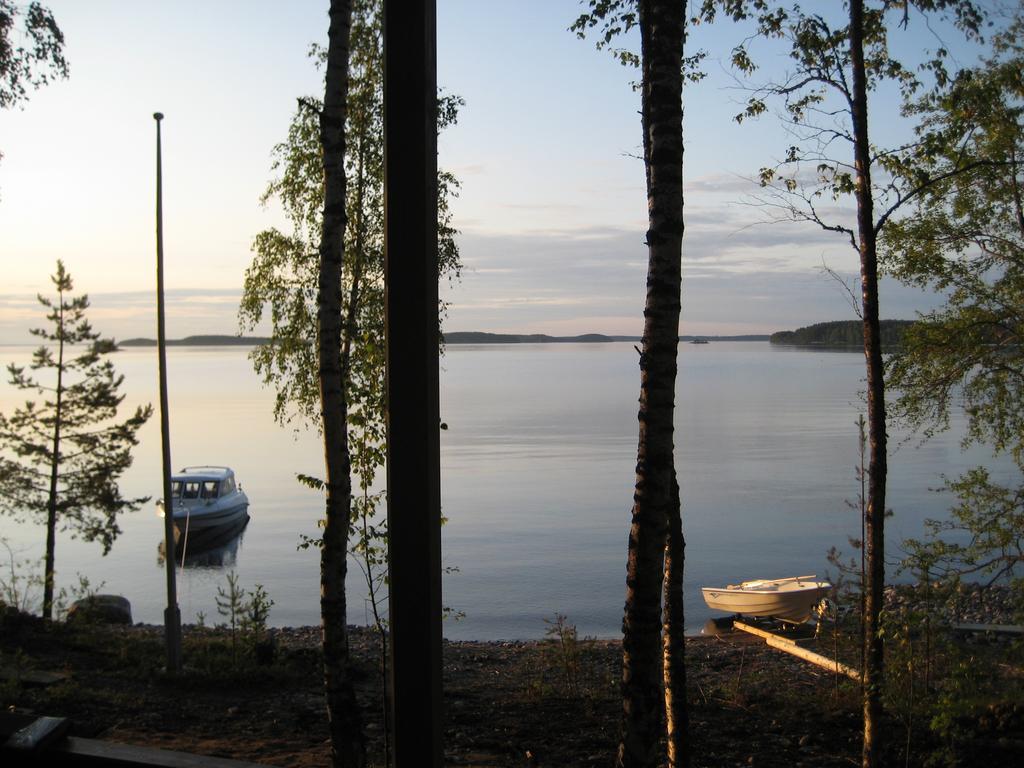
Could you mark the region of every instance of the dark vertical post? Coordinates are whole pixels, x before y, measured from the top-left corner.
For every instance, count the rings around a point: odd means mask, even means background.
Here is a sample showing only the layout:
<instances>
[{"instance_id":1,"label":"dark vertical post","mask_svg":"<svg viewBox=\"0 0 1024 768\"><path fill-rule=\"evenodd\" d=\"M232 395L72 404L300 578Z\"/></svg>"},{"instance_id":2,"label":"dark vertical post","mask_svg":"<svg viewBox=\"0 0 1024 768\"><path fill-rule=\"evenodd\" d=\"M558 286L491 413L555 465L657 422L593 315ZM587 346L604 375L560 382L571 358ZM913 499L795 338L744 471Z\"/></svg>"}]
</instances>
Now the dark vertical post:
<instances>
[{"instance_id":1,"label":"dark vertical post","mask_svg":"<svg viewBox=\"0 0 1024 768\"><path fill-rule=\"evenodd\" d=\"M166 356L163 265L162 181L161 128L162 112L153 114L157 127L156 202L157 279L157 310L159 377L162 455L166 574L167 586L167 606L164 614L167 651L167 671L173 673L179 673L182 667L180 611L176 600L175 545L174 541L173 500L171 493L171 475Z\"/></svg>"},{"instance_id":2,"label":"dark vertical post","mask_svg":"<svg viewBox=\"0 0 1024 768\"><path fill-rule=\"evenodd\" d=\"M385 266L388 419L388 492L392 724L394 739L393 764L396 768L439 768L442 764L440 501L439 435L436 84L436 0L384 0Z\"/></svg>"}]
</instances>

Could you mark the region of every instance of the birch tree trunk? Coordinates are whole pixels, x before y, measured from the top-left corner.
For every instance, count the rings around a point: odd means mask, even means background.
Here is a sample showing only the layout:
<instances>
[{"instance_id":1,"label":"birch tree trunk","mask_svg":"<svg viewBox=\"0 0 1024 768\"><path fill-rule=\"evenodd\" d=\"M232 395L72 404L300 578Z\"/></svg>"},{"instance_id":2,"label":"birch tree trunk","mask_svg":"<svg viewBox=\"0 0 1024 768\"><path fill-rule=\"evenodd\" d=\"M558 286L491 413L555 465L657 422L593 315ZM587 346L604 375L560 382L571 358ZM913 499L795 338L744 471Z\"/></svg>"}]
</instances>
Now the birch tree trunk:
<instances>
[{"instance_id":1,"label":"birch tree trunk","mask_svg":"<svg viewBox=\"0 0 1024 768\"><path fill-rule=\"evenodd\" d=\"M674 465L674 404L680 307L682 219L682 59L685 3L674 0L639 0L643 68L642 115L649 215L647 238L649 261L642 347L638 453L634 499L628 549L626 601L623 625L623 726L616 764L625 768L660 765L661 716L667 701L673 759L685 759L682 738L685 731L682 662L681 588L683 542L679 522L679 496ZM661 609L663 585L667 601L665 642L661 636ZM667 675L667 687L663 689L663 670Z\"/></svg>"},{"instance_id":2,"label":"birch tree trunk","mask_svg":"<svg viewBox=\"0 0 1024 768\"><path fill-rule=\"evenodd\" d=\"M673 482L673 503L669 510L669 523L665 554L663 625L663 671L665 690L665 709L668 761L669 768L688 767L691 761L688 739L689 721L686 699L685 633L683 594L683 574L685 542L682 529L681 508L678 482Z\"/></svg>"},{"instance_id":3,"label":"birch tree trunk","mask_svg":"<svg viewBox=\"0 0 1024 768\"><path fill-rule=\"evenodd\" d=\"M331 0L324 104L320 116L320 136L323 155L324 198L318 282L318 354L320 399L325 461L326 510L321 553L321 604L326 698L332 746L332 763L339 768L362 768L365 764L365 745L360 715L350 674L345 588L347 546L351 503L351 480L344 381L346 363L342 354L342 278L346 216L346 181L344 167L351 5L350 0Z\"/></svg>"},{"instance_id":4,"label":"birch tree trunk","mask_svg":"<svg viewBox=\"0 0 1024 768\"><path fill-rule=\"evenodd\" d=\"M870 169L870 147L868 134L867 83L864 55L864 15L863 0L850 0L850 58L852 71L851 110L853 128L856 177L857 227L861 266L862 310L867 379L868 434L869 451L866 535L865 638L866 654L864 676L862 767L870 768L879 764L882 746L881 721L881 690L883 679L883 641L880 630L880 614L884 597L884 529L887 459L883 368L880 337L876 239Z\"/></svg>"}]
</instances>

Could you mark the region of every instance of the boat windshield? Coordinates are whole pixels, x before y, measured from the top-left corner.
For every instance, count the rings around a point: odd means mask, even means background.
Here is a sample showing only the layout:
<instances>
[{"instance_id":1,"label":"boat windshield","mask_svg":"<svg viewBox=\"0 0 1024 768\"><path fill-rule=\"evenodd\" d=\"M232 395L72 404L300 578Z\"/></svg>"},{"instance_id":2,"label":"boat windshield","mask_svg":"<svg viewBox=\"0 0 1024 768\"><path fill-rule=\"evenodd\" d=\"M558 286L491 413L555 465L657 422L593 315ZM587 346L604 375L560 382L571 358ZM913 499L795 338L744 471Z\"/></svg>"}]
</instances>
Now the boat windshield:
<instances>
[{"instance_id":1,"label":"boat windshield","mask_svg":"<svg viewBox=\"0 0 1024 768\"><path fill-rule=\"evenodd\" d=\"M184 499L198 499L200 496L201 483L192 481L188 482L185 482L182 497Z\"/></svg>"},{"instance_id":2,"label":"boat windshield","mask_svg":"<svg viewBox=\"0 0 1024 768\"><path fill-rule=\"evenodd\" d=\"M172 481L171 486L171 494L172 498L179 498L181 494L182 488L182 483L179 481Z\"/></svg>"},{"instance_id":3,"label":"boat windshield","mask_svg":"<svg viewBox=\"0 0 1024 768\"><path fill-rule=\"evenodd\" d=\"M218 497L218 481L204 481L202 484L201 497L204 499L213 499Z\"/></svg>"}]
</instances>

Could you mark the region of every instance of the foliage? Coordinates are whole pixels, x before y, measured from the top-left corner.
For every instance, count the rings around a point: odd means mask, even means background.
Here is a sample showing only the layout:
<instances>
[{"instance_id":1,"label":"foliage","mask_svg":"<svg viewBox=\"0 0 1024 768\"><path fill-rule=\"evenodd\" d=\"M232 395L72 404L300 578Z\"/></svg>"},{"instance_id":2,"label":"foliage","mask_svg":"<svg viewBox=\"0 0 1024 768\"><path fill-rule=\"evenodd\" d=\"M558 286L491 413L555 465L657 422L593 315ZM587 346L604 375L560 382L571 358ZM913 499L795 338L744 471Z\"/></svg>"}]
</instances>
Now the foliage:
<instances>
[{"instance_id":1,"label":"foliage","mask_svg":"<svg viewBox=\"0 0 1024 768\"><path fill-rule=\"evenodd\" d=\"M233 664L237 664L238 658L238 633L241 627L244 616L244 606L245 590L239 585L237 573L232 570L226 576L227 588L218 586L215 600L218 614L227 619L227 627L230 633Z\"/></svg>"},{"instance_id":2,"label":"foliage","mask_svg":"<svg viewBox=\"0 0 1024 768\"><path fill-rule=\"evenodd\" d=\"M1010 579L1020 582L1024 568L1024 486L1006 487L992 481L989 471L983 467L976 467L955 480L946 480L946 486L958 499L947 519L924 521L928 538L923 540L911 539L904 542L904 546L913 556L935 560L937 573L943 577L959 576L984 578L990 584Z\"/></svg>"},{"instance_id":3,"label":"foliage","mask_svg":"<svg viewBox=\"0 0 1024 768\"><path fill-rule=\"evenodd\" d=\"M834 203L854 195L857 189L856 164L851 158L854 145L854 101L849 19L838 13L820 14L797 5L765 0L704 0L700 14L703 20L712 21L721 14L736 21L753 21L758 31L732 50L732 66L749 78L758 72L756 41L767 40L782 42L793 69L779 81L755 86L735 120L740 123L767 114L775 102L783 107L780 117L792 137L781 162L760 168L759 181L764 193L760 201L773 220L805 221L845 236L855 250L859 250L859 234L830 208ZM910 10L947 19L972 39L978 39L985 20L980 5L969 0L912 0L903 4L879 0L863 10L863 52L867 94L894 86L908 99L927 87L938 87L950 80L945 46L915 52L923 58L916 66L897 57L907 50L890 39L892 30L908 25ZM868 148L868 173L875 214L872 229L877 235L894 215L936 180L922 179L908 187L901 184L902 171L929 148L921 143L902 146Z\"/></svg>"},{"instance_id":4,"label":"foliage","mask_svg":"<svg viewBox=\"0 0 1024 768\"><path fill-rule=\"evenodd\" d=\"M553 620L544 619L548 626L544 634L554 646L556 656L562 675L566 694L573 698L578 698L581 692L580 671L581 662L580 655L580 643L575 625L569 623L565 615L557 613Z\"/></svg>"},{"instance_id":5,"label":"foliage","mask_svg":"<svg viewBox=\"0 0 1024 768\"><path fill-rule=\"evenodd\" d=\"M989 442L1001 451L1009 451L1019 460L1024 449L1024 356L1021 345L1021 316L1024 309L1024 217L1021 200L1024 184L1024 107L1020 106L1024 91L1024 51L1018 38L1024 30L1024 19L1017 19L1008 31L993 40L995 55L979 68L962 72L949 87L914 104L921 117L921 139L931 150L914 170L915 176L947 176L950 167L973 166L969 172L945 179L920 198L912 215L892 224L884 241L888 271L908 283L949 293L946 306L924 316L908 340L908 349L891 365L890 378L901 388L903 413L917 426L934 423L947 427L951 403L964 402L970 417L970 441Z\"/></svg>"},{"instance_id":6,"label":"foliage","mask_svg":"<svg viewBox=\"0 0 1024 768\"><path fill-rule=\"evenodd\" d=\"M380 509L381 493L372 491L386 457L384 411L383 161L383 71L380 0L360 0L352 5L345 166L347 189L342 295L342 357L348 361L343 371L351 468L359 494L353 493L351 513L352 549L376 595L381 589L387 531L386 517ZM323 196L319 119L322 101L304 97L299 103L286 140L274 148L273 170L279 174L267 187L262 202L279 201L293 228L290 235L273 228L257 234L253 246L254 258L246 274L239 317L242 328L252 330L265 321L270 321L272 343L254 349L250 357L259 376L276 390L274 417L283 424L320 426L316 352L317 281ZM439 274L450 281L457 280L462 269L449 205L460 184L450 172L438 170L438 214ZM455 123L463 99L444 93L438 97L438 130ZM309 54L322 66L327 53L315 45ZM324 488L320 481L302 474L300 480L311 487ZM438 311L443 319L446 308L442 302ZM380 604L375 595L373 609L376 614Z\"/></svg>"},{"instance_id":7,"label":"foliage","mask_svg":"<svg viewBox=\"0 0 1024 768\"><path fill-rule=\"evenodd\" d=\"M799 328L794 331L782 331L771 334L769 341L773 344L784 345L807 345L864 347L863 322L854 320L852 321L835 321L815 324ZM891 347L899 346L907 330L914 321L898 320L881 320L880 325L882 346Z\"/></svg>"},{"instance_id":8,"label":"foliage","mask_svg":"<svg viewBox=\"0 0 1024 768\"><path fill-rule=\"evenodd\" d=\"M131 450L137 443L137 433L152 413L151 406L139 407L125 421L115 421L124 396L119 392L123 380L107 357L117 347L94 331L85 316L89 305L87 295L71 297L72 280L60 260L52 280L57 291L57 302L39 295L38 300L47 310L52 329L32 329L31 333L46 342L34 352L30 370L47 372L47 379L37 379L20 366L8 365L10 384L20 390L34 391L43 401L28 401L9 416L0 413L0 510L21 519L44 522L47 530L46 564L43 611L46 618L52 615L55 532L58 526L87 541L99 541L106 555L120 531L117 515L138 509L149 497L125 499L121 495L116 481L132 464ZM73 347L82 348L76 356L70 355Z\"/></svg>"},{"instance_id":9,"label":"foliage","mask_svg":"<svg viewBox=\"0 0 1024 768\"><path fill-rule=\"evenodd\" d=\"M884 521L887 480L887 424L879 304L877 239L893 216L940 180L926 177L908 188L900 183L902 168L926 148L917 145L877 148L870 141L869 96L884 87L896 88L907 100L930 80L940 86L948 80L945 49L927 54L921 68L913 68L898 58L889 32L908 23L911 9L948 17L969 36L977 35L982 16L971 0L909 0L900 4L881 0L847 0L844 14L834 10L826 17L795 3L760 0L704 0L704 18L713 18L718 9L735 19L750 19L756 26L758 38L781 42L792 69L783 79L755 88L737 122L765 114L771 101L782 106L781 118L792 141L781 162L760 169L763 202L775 219L806 222L843 236L857 255L860 268L863 334L866 363L869 456L865 531L864 670L862 764L867 768L879 764L884 746L881 693L884 682L884 644L881 621L885 575ZM750 76L757 68L745 42L733 50L733 67ZM855 222L834 211L839 201L852 197L855 204Z\"/></svg>"},{"instance_id":10,"label":"foliage","mask_svg":"<svg viewBox=\"0 0 1024 768\"><path fill-rule=\"evenodd\" d=\"M585 39L589 33L597 32L596 47L600 50L607 50L623 65L634 68L640 68L642 63L641 55L631 49L613 47L612 43L623 36L628 36L639 25L638 0L581 0L589 9L579 15L568 30L574 32L579 39ZM700 70L700 64L707 55L705 51L699 51L688 56L682 56L681 61L682 70L686 80L693 83L701 81L706 74ZM640 83L634 83L634 89L639 89Z\"/></svg>"},{"instance_id":11,"label":"foliage","mask_svg":"<svg viewBox=\"0 0 1024 768\"><path fill-rule=\"evenodd\" d=\"M565 615L556 612L552 619L545 619L545 639L537 644L536 653L524 652L524 657L530 660L525 676L524 691L530 698L539 703L554 697L573 707L584 706L588 708L619 690L618 677L606 663L612 658L593 637L580 637L575 626Z\"/></svg>"},{"instance_id":12,"label":"foliage","mask_svg":"<svg viewBox=\"0 0 1024 768\"><path fill-rule=\"evenodd\" d=\"M999 755L984 760L978 754L986 742L994 746L1000 733L1019 730L1021 686L1019 676L1005 672L1021 664L1020 647L1002 643L966 642L954 638L945 626L940 610L950 598L952 583L934 582L929 579L910 588L918 598L909 607L885 615L883 625L887 641L887 675L885 693L887 709L901 728L903 739L894 740L892 751L899 754L899 763L932 766L953 766L982 763L1001 764Z\"/></svg>"},{"instance_id":13,"label":"foliage","mask_svg":"<svg viewBox=\"0 0 1024 768\"><path fill-rule=\"evenodd\" d=\"M939 658L946 662L957 655L957 650L943 624L942 609L951 596L950 585L933 579L933 561L927 558L910 558L901 565L900 572L910 570L917 580L914 584L896 588L911 597L894 601L883 614L881 630L887 641L887 674L883 691L887 709L902 727L904 734L901 747L905 765L913 754L921 751L920 743L927 739L927 723L939 703L935 693L947 670L940 668Z\"/></svg>"},{"instance_id":14,"label":"foliage","mask_svg":"<svg viewBox=\"0 0 1024 768\"><path fill-rule=\"evenodd\" d=\"M375 518L379 503L385 498L384 490L372 495L365 486L360 496L353 498L353 529L355 534L351 551L363 577L367 592L367 603L372 615L373 623L382 636L386 633L387 621L383 607L386 602L387 549L386 520L382 518Z\"/></svg>"},{"instance_id":15,"label":"foliage","mask_svg":"<svg viewBox=\"0 0 1024 768\"><path fill-rule=\"evenodd\" d=\"M93 600L106 585L106 581L102 581L94 585L88 577L80 573L76 573L78 584L72 586L67 590L62 588L55 601L55 611L58 617L64 621L67 617L70 605L80 601L90 604ZM85 616L89 615L91 608L87 607L84 611Z\"/></svg>"},{"instance_id":16,"label":"foliage","mask_svg":"<svg viewBox=\"0 0 1024 768\"><path fill-rule=\"evenodd\" d=\"M267 630L267 624L270 608L274 605L274 601L268 596L262 584L257 583L254 587L248 601L245 605L241 624L243 631L247 633L254 644L259 643L265 637Z\"/></svg>"},{"instance_id":17,"label":"foliage","mask_svg":"<svg viewBox=\"0 0 1024 768\"><path fill-rule=\"evenodd\" d=\"M7 552L7 562L4 568L4 575L0 577L0 604L16 609L20 612L27 613L35 609L39 591L43 586L43 577L37 573L25 572L27 562L15 559L15 553L6 538L0 537L0 543Z\"/></svg>"},{"instance_id":18,"label":"foliage","mask_svg":"<svg viewBox=\"0 0 1024 768\"><path fill-rule=\"evenodd\" d=\"M257 583L254 587L245 606L242 621L242 629L247 641L250 652L258 665L267 665L272 663L276 650L276 645L267 628L270 609L274 604L273 600L269 598L262 584Z\"/></svg>"},{"instance_id":19,"label":"foliage","mask_svg":"<svg viewBox=\"0 0 1024 768\"><path fill-rule=\"evenodd\" d=\"M359 490L344 500L349 549L364 575L374 624L381 635L381 675L386 675L386 610L387 520L381 508L384 493L372 489L385 462L384 305L383 74L381 5L379 0L360 0L353 3L348 52L348 90L345 108L345 187L344 234L341 262L340 352L345 461ZM261 200L280 202L293 228L289 236L275 229L260 232L253 243L254 259L246 274L239 316L242 327L252 329L265 320L270 321L272 342L253 351L251 358L258 374L276 389L275 417L281 424L314 425L323 432L317 343L321 293L318 288L323 248L326 149L322 148L321 118L326 106L316 98L301 98L286 141L275 147L273 170L280 174L269 185ZM460 186L452 173L438 171L438 273L453 282L462 269L448 203ZM438 98L438 130L454 123L462 100L449 94ZM301 483L324 492L328 486L323 480L300 473ZM326 554L327 525L321 520L324 535L316 541L305 536L301 546L319 545ZM327 51L314 46L310 55L321 65L328 64ZM446 309L443 301L437 309L442 320Z\"/></svg>"},{"instance_id":20,"label":"foliage","mask_svg":"<svg viewBox=\"0 0 1024 768\"><path fill-rule=\"evenodd\" d=\"M0 0L0 108L6 108L20 104L28 98L28 88L37 88L50 82L54 79L67 77L68 66L63 54L64 37L49 9L37 2L30 2L25 8L20 8L11 0ZM16 21L23 16L21 30L16 29Z\"/></svg>"},{"instance_id":21,"label":"foliage","mask_svg":"<svg viewBox=\"0 0 1024 768\"><path fill-rule=\"evenodd\" d=\"M852 557L846 562L842 552L833 546L827 554L827 560L836 568L837 574L834 583L833 596L836 602L834 619L838 622L839 614L846 612L851 604L856 605L860 641L859 668L863 675L865 660L865 606L867 585L866 574L866 519L868 472L866 460L867 446L866 419L859 414L856 424L858 431L858 462L855 466L855 478L858 484L858 491L855 501L846 500L847 507L856 511L860 522L860 537L848 537L849 546L860 555L859 562Z\"/></svg>"},{"instance_id":22,"label":"foliage","mask_svg":"<svg viewBox=\"0 0 1024 768\"><path fill-rule=\"evenodd\" d=\"M322 102L315 98L301 98L285 141L274 148L272 170L280 175L271 181L261 199L264 205L277 200L293 227L290 235L273 228L257 234L253 244L254 258L246 273L239 316L241 328L250 330L269 320L273 342L252 351L254 369L276 390L275 416L281 424L319 425L319 395L316 377L316 280L323 199L319 120ZM365 451L353 449L353 472L371 479L383 460L383 112L380 0L363 0L353 4L345 158L347 189L343 285L343 343L349 349L352 361L345 375L350 429L354 436L365 434ZM450 280L458 279L461 268L449 206L460 185L452 174L439 171L439 273ZM462 99L452 95L441 95L438 101L438 129L454 124ZM322 65L325 51L314 45L310 55Z\"/></svg>"},{"instance_id":23,"label":"foliage","mask_svg":"<svg viewBox=\"0 0 1024 768\"><path fill-rule=\"evenodd\" d=\"M1024 471L1024 231L1024 43L1024 16L1019 16L992 41L992 54L981 66L958 73L944 89L926 95L912 106L920 121L919 142L928 148L906 172L905 188L921 178L941 179L918 198L913 214L891 224L883 241L886 268L906 283L946 293L946 305L923 316L906 335L904 349L889 362L889 382L900 391L897 413L927 437L950 426L950 410L962 408L968 417L964 445L985 444L1013 459L1020 473ZM958 499L948 520L927 522L930 540L907 542L918 553L928 552L943 570L997 579L1024 575L1024 511L1024 488L995 483L989 471L980 466L944 484Z\"/></svg>"},{"instance_id":24,"label":"foliage","mask_svg":"<svg viewBox=\"0 0 1024 768\"><path fill-rule=\"evenodd\" d=\"M0 109L16 106L27 100L29 88L36 89L58 78L67 78L68 66L63 54L64 37L49 9L36 2L31 2L23 8L15 4L13 0L0 0ZM20 30L17 26L19 18L23 17Z\"/></svg>"},{"instance_id":25,"label":"foliage","mask_svg":"<svg viewBox=\"0 0 1024 768\"><path fill-rule=\"evenodd\" d=\"M1017 738L1023 724L1021 654L1024 649L1020 642L953 634L948 622L953 620L959 590L956 581L936 579L927 561L905 561L902 571L911 573L915 581L891 587L880 628L885 637L886 677L882 694L892 733L886 752L886 765L933 766L1002 765L1019 749ZM819 652L835 653L835 657L855 665L861 636L854 614L840 610L828 633L819 634ZM855 686L845 683L829 698L855 706L843 692L852 693ZM818 688L818 706L827 707L825 687Z\"/></svg>"},{"instance_id":26,"label":"foliage","mask_svg":"<svg viewBox=\"0 0 1024 768\"><path fill-rule=\"evenodd\" d=\"M218 586L215 601L218 613L228 621L223 626L229 631L232 665L239 665L239 641L244 639L253 657L259 657L260 648L266 641L269 612L274 603L269 597L262 584L256 584L250 593L241 586L236 571L230 571L226 576L226 587ZM205 628L205 615L200 612L197 616L197 625L201 628Z\"/></svg>"},{"instance_id":27,"label":"foliage","mask_svg":"<svg viewBox=\"0 0 1024 768\"><path fill-rule=\"evenodd\" d=\"M7 552L7 561L0 576L0 607L11 607L22 613L29 613L41 608L39 592L44 588L45 580L34 564L23 560L17 560L13 549L5 538L0 537L0 544ZM69 602L92 599L104 588L106 581L94 585L88 577L80 573L76 573L78 585L72 585L69 589L62 587L53 599L53 609L56 616L62 620L66 618ZM45 559L41 558L39 564L45 564Z\"/></svg>"},{"instance_id":28,"label":"foliage","mask_svg":"<svg viewBox=\"0 0 1024 768\"><path fill-rule=\"evenodd\" d=\"M45 398L41 404L30 400L10 416L0 415L0 445L17 459L4 458L2 509L19 517L41 516L51 502L50 478L57 472L56 506L63 528L70 528L88 541L99 540L106 554L120 531L115 515L136 509L149 498L121 499L115 481L132 463L130 448L137 444L136 432L153 412L150 407L139 407L125 423L111 423L124 396L118 392L123 380L106 356L115 350L114 343L95 332L84 316L89 304L87 296L68 297L73 282L60 260L52 280L58 291L57 303L39 295L38 300L47 310L53 329L33 329L31 333L49 343L35 350L30 370L52 371L52 380L40 381L13 363L7 367L12 387L33 391ZM68 358L68 346L85 345L79 356Z\"/></svg>"}]
</instances>

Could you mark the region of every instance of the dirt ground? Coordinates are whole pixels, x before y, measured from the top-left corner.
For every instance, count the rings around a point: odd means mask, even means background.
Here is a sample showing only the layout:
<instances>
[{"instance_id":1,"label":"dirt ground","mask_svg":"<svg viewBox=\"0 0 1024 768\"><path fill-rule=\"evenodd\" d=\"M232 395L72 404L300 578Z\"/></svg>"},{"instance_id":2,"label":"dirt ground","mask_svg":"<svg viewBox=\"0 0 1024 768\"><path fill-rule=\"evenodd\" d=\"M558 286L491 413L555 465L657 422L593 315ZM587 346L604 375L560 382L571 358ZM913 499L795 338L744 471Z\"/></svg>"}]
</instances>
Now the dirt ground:
<instances>
[{"instance_id":1,"label":"dirt ground","mask_svg":"<svg viewBox=\"0 0 1024 768\"><path fill-rule=\"evenodd\" d=\"M190 629L185 635L185 673L176 678L164 674L162 627L74 628L9 614L0 626L0 665L8 674L0 686L4 708L19 713L70 717L76 735L282 766L326 766L330 761L317 628L276 629L274 660L257 666L244 644L234 649L224 631ZM621 653L618 641L581 640L564 644L553 640L525 642L446 642L444 646L445 763L454 766L612 766L616 747L620 714ZM830 767L860 764L859 687L737 631L723 635L690 639L687 654L692 747L696 766ZM368 629L352 629L352 642L357 690L370 743L371 765L383 763L383 724L376 638ZM28 670L64 673L65 680L45 686L27 683Z\"/></svg>"}]
</instances>

